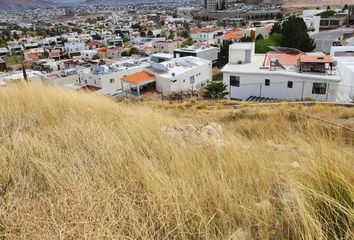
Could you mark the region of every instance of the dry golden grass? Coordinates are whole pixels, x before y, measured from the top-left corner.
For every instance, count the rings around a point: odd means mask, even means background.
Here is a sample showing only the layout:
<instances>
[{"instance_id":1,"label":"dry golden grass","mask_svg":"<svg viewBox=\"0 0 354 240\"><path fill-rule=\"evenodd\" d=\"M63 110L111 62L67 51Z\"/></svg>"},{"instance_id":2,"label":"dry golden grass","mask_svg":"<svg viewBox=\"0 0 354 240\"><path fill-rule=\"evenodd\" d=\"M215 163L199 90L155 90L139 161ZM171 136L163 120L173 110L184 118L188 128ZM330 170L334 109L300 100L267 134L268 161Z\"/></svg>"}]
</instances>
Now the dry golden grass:
<instances>
[{"instance_id":1,"label":"dry golden grass","mask_svg":"<svg viewBox=\"0 0 354 240\"><path fill-rule=\"evenodd\" d=\"M23 86L0 89L0 239L241 239L353 239L354 160L353 131L281 110L289 110L316 115L350 128L354 127L354 109L318 106L308 107L258 107L244 106L238 110L219 111L178 108L168 109L152 107L142 103L118 103L106 98L71 92L57 88L28 87ZM212 121L220 123L224 129L222 147L215 146L212 141L193 143L175 141L161 131L161 126L183 126L187 124L199 125Z\"/></svg>"}]
</instances>

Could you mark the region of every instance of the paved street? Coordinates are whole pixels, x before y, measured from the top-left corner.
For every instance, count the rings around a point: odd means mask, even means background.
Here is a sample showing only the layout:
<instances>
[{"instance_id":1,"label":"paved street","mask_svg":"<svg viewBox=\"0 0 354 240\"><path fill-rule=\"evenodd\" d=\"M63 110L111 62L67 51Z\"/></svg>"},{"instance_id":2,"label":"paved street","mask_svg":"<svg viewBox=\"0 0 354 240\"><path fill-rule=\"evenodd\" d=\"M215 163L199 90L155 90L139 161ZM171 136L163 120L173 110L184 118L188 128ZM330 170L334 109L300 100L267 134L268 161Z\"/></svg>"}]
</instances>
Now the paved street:
<instances>
[{"instance_id":1,"label":"paved street","mask_svg":"<svg viewBox=\"0 0 354 240\"><path fill-rule=\"evenodd\" d=\"M330 49L334 41L336 41L340 38L342 38L344 33L352 33L354 29L350 28L340 28L342 29L337 29L335 30L322 32L311 35L312 38L314 39L317 46L315 50L316 51L321 51L327 53L331 52L330 51Z\"/></svg>"}]
</instances>

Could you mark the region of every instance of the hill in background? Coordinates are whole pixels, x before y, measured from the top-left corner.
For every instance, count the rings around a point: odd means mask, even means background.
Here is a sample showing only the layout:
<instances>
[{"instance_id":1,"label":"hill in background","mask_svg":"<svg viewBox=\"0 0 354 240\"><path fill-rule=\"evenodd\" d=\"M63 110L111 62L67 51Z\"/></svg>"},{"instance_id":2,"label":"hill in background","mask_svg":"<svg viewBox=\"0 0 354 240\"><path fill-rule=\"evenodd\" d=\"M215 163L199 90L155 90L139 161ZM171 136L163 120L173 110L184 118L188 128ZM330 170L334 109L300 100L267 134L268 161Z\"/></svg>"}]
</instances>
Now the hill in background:
<instances>
[{"instance_id":1,"label":"hill in background","mask_svg":"<svg viewBox=\"0 0 354 240\"><path fill-rule=\"evenodd\" d=\"M46 0L0 0L0 7L1 9L10 8L24 8L22 9L28 8L47 7L52 6L55 4L51 2Z\"/></svg>"},{"instance_id":2,"label":"hill in background","mask_svg":"<svg viewBox=\"0 0 354 240\"><path fill-rule=\"evenodd\" d=\"M30 87L24 85L0 88L0 237L16 239L103 239L313 239L351 239L353 235L353 183L354 135L350 128L354 127L354 109L328 106L298 106L278 105L263 106L241 104L238 109L219 109L217 102L208 110L206 103L193 100L178 104L116 102L108 98L72 92L60 88ZM310 118L304 114L315 116Z\"/></svg>"}]
</instances>

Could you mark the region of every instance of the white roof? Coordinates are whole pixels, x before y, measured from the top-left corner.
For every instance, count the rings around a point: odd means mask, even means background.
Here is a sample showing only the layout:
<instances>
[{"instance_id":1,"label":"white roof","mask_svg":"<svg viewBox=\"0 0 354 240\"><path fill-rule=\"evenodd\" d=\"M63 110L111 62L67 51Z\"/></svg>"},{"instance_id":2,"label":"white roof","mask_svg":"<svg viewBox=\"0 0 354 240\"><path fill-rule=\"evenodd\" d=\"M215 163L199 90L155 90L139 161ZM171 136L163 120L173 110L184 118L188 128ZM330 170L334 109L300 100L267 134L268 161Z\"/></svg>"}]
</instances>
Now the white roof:
<instances>
[{"instance_id":1,"label":"white roof","mask_svg":"<svg viewBox=\"0 0 354 240\"><path fill-rule=\"evenodd\" d=\"M10 80L16 80L23 79L23 72L21 71L17 71L5 75L5 76L1 79L5 81ZM38 76L42 76L43 74L41 72L27 69L26 72L28 78L30 78Z\"/></svg>"},{"instance_id":2,"label":"white roof","mask_svg":"<svg viewBox=\"0 0 354 240\"><path fill-rule=\"evenodd\" d=\"M151 57L166 58L171 59L169 58L174 58L173 54L163 53L156 53L149 56L151 56Z\"/></svg>"},{"instance_id":3,"label":"white roof","mask_svg":"<svg viewBox=\"0 0 354 240\"><path fill-rule=\"evenodd\" d=\"M203 65L210 64L211 64L211 61L195 57L190 56L186 57L178 58L168 61L162 62L160 64L164 66L169 71L167 72L159 73L155 73L163 77L171 77L173 72L174 76L176 76L184 73Z\"/></svg>"},{"instance_id":4,"label":"white roof","mask_svg":"<svg viewBox=\"0 0 354 240\"><path fill-rule=\"evenodd\" d=\"M241 43L237 42L238 43L234 43L230 45L230 49L248 50L249 50L253 49L254 45L254 43L252 42Z\"/></svg>"},{"instance_id":5,"label":"white roof","mask_svg":"<svg viewBox=\"0 0 354 240\"><path fill-rule=\"evenodd\" d=\"M196 53L206 51L213 49L217 49L217 47L210 46L202 47L188 46L190 47L186 47L173 50L175 51L184 52L191 52Z\"/></svg>"},{"instance_id":6,"label":"white roof","mask_svg":"<svg viewBox=\"0 0 354 240\"><path fill-rule=\"evenodd\" d=\"M268 69L260 69L263 65L264 60L265 56L264 54L256 54L254 58L252 63L240 64L227 64L222 70L223 73L245 74L256 75L280 75L292 77L305 78L320 80L337 81L341 81L341 78L334 70L333 75L329 75L318 73L304 73L306 72L299 73L295 67L291 67L287 66L286 70L279 68L275 71L271 71Z\"/></svg>"}]
</instances>

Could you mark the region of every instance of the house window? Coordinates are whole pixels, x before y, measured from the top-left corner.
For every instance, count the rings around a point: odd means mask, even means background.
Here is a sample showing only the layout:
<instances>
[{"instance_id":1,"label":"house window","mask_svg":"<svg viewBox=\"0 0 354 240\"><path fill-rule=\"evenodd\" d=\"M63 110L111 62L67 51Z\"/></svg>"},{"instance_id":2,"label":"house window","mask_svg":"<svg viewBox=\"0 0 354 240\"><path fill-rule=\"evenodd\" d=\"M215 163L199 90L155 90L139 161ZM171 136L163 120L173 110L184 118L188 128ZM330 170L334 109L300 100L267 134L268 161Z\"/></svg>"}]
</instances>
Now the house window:
<instances>
[{"instance_id":1,"label":"house window","mask_svg":"<svg viewBox=\"0 0 354 240\"><path fill-rule=\"evenodd\" d=\"M325 83L313 83L312 94L326 94L326 92L327 84Z\"/></svg>"},{"instance_id":2,"label":"house window","mask_svg":"<svg viewBox=\"0 0 354 240\"><path fill-rule=\"evenodd\" d=\"M293 82L292 81L288 81L287 87L289 88L293 88Z\"/></svg>"},{"instance_id":3,"label":"house window","mask_svg":"<svg viewBox=\"0 0 354 240\"><path fill-rule=\"evenodd\" d=\"M194 76L190 76L190 82L192 85L195 81L195 76L193 75Z\"/></svg>"},{"instance_id":4,"label":"house window","mask_svg":"<svg viewBox=\"0 0 354 240\"><path fill-rule=\"evenodd\" d=\"M94 80L94 84L96 84L96 80Z\"/></svg>"},{"instance_id":5,"label":"house window","mask_svg":"<svg viewBox=\"0 0 354 240\"><path fill-rule=\"evenodd\" d=\"M270 86L270 79L265 79L265 86Z\"/></svg>"},{"instance_id":6,"label":"house window","mask_svg":"<svg viewBox=\"0 0 354 240\"><path fill-rule=\"evenodd\" d=\"M115 79L110 79L110 83L114 83L115 81Z\"/></svg>"},{"instance_id":7,"label":"house window","mask_svg":"<svg viewBox=\"0 0 354 240\"><path fill-rule=\"evenodd\" d=\"M240 87L240 77L238 76L230 76L230 86L239 87Z\"/></svg>"}]
</instances>

